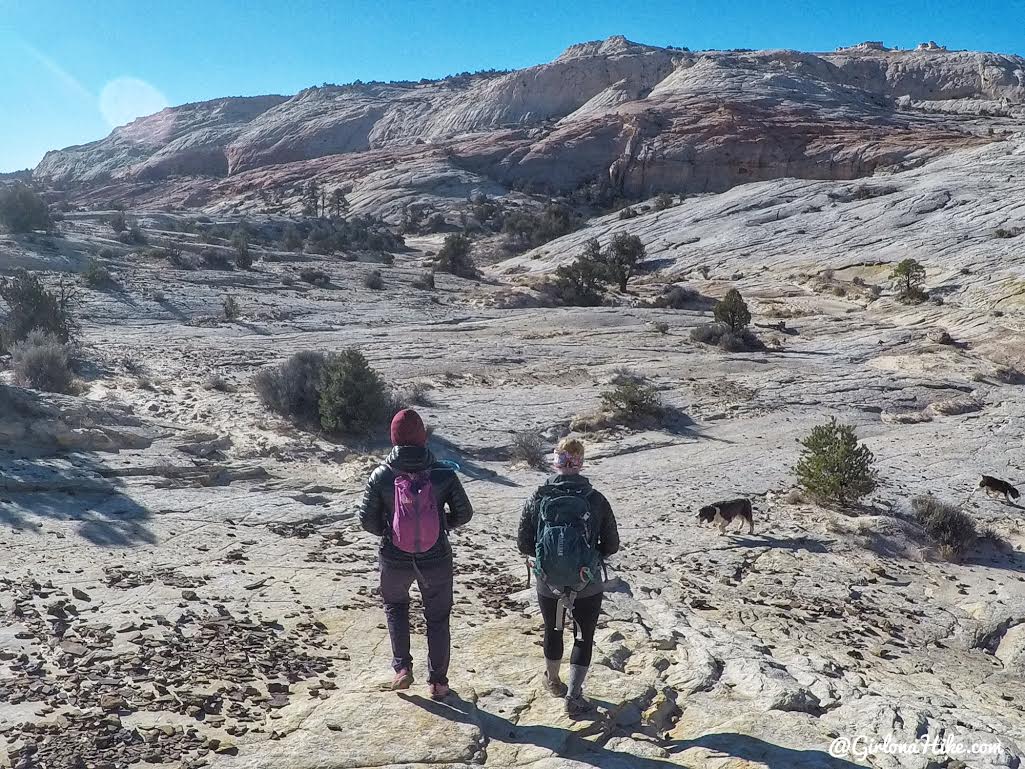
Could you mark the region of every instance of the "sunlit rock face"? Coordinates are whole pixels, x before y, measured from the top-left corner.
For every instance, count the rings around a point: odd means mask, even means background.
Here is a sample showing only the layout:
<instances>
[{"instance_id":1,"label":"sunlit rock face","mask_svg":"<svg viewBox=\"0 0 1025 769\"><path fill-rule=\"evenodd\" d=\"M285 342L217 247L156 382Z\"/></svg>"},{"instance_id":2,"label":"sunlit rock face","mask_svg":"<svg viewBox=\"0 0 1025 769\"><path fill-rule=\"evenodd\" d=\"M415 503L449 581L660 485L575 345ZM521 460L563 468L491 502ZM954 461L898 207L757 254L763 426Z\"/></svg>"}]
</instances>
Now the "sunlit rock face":
<instances>
[{"instance_id":1,"label":"sunlit rock face","mask_svg":"<svg viewBox=\"0 0 1025 769\"><path fill-rule=\"evenodd\" d=\"M351 189L358 210L389 214L414 187L445 197L465 194L447 185L453 174L499 195L513 187L564 193L586 183L606 183L626 196L639 197L663 191L689 193L725 190L742 183L787 177L842 180L870 175L880 168L903 168L950 151L990 141L1017 125L1025 102L1025 61L1019 57L927 47L916 51L892 51L874 42L820 54L779 51L695 52L641 45L615 37L573 46L550 63L506 73L484 73L416 83L377 83L309 88L296 95L223 99L171 108L123 126L101 141L49 153L35 170L36 179L60 185L74 185L85 202L98 184L115 184L111 191L148 204L260 210L261 199L288 189L299 179L315 178ZM386 169L391 182L381 185L380 173Z\"/></svg>"}]
</instances>

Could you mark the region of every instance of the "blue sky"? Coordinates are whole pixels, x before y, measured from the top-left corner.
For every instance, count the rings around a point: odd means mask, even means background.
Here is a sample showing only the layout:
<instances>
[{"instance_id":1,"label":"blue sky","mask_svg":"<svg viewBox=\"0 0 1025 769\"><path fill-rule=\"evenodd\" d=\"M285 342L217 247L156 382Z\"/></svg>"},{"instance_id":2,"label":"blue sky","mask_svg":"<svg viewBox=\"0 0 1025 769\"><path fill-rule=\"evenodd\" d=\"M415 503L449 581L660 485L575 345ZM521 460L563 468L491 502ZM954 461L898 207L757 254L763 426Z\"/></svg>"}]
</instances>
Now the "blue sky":
<instances>
[{"instance_id":1,"label":"blue sky","mask_svg":"<svg viewBox=\"0 0 1025 769\"><path fill-rule=\"evenodd\" d=\"M788 48L823 51L869 39L907 48L930 38L951 47L1025 54L1025 0L932 0L928 3L881 0L802 2L741 0L706 2L659 0L504 0L387 0L340 2L301 0L93 0L0 0L0 172L33 166L47 150L100 139L117 123L161 107L222 96L293 92L319 83L434 77L465 70L522 67L552 59L572 43L622 34L638 42L705 48Z\"/></svg>"}]
</instances>

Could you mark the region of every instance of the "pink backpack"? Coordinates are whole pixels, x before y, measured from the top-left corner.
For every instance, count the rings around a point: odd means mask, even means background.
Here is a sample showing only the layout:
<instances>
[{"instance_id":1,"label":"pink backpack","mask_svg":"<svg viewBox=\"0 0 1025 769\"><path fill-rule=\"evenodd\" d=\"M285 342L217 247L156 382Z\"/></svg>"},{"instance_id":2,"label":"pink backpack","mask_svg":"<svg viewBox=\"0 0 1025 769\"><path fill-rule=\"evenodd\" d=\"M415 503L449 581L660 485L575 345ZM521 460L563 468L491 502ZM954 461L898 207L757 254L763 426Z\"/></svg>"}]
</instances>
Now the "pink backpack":
<instances>
[{"instance_id":1,"label":"pink backpack","mask_svg":"<svg viewBox=\"0 0 1025 769\"><path fill-rule=\"evenodd\" d=\"M413 554L428 552L437 542L440 536L440 517L429 472L396 473L394 481L394 511L391 536L392 543L402 551Z\"/></svg>"}]
</instances>

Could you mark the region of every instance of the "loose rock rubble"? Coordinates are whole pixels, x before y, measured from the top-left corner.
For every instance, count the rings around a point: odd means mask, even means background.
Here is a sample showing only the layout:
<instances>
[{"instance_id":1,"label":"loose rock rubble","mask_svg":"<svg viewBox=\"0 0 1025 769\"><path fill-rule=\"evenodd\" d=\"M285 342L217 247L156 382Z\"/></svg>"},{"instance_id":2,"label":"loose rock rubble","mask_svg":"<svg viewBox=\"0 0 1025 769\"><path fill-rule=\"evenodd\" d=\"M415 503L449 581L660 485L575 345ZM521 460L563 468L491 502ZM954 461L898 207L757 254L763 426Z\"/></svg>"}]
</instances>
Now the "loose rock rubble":
<instances>
[{"instance_id":1,"label":"loose rock rubble","mask_svg":"<svg viewBox=\"0 0 1025 769\"><path fill-rule=\"evenodd\" d=\"M200 758L222 744L202 737L195 728L169 727L142 728L125 726L117 715L62 714L50 722L38 724L27 723L13 735L7 732L9 758L13 761L13 769L121 769L143 762L150 764L177 764L181 766L199 766L191 757Z\"/></svg>"},{"instance_id":2,"label":"loose rock rubble","mask_svg":"<svg viewBox=\"0 0 1025 769\"><path fill-rule=\"evenodd\" d=\"M226 741L212 745L211 738L179 725L154 727L147 730L123 726L120 717L140 711L181 713L204 725L227 729L228 734L241 735L264 721L267 712L289 704L292 684L315 678L312 694L337 688L331 660L321 654L332 647L322 622L299 622L290 632L274 621L237 616L220 606L213 614L184 610L172 621L160 614L115 627L85 622L72 600L57 598L64 591L47 582L0 580L0 587L14 599L5 621L26 629L15 633L15 639L35 642L36 653L3 653L7 671L0 681L0 703L41 703L40 713L56 715L39 724L28 722L1 728L17 767L122 767L141 761L170 764L189 753L194 759L211 750L227 752ZM121 579L112 585L126 590Z\"/></svg>"}]
</instances>

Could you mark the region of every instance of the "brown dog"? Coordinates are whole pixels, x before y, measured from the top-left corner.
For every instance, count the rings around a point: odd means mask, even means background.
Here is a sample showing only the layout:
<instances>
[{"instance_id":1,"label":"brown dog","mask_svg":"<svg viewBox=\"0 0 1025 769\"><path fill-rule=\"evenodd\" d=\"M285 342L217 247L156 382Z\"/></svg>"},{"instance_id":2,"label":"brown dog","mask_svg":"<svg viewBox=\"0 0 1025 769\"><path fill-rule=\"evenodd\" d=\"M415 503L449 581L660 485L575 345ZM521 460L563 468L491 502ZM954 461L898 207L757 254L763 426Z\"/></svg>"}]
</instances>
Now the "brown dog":
<instances>
[{"instance_id":1,"label":"brown dog","mask_svg":"<svg viewBox=\"0 0 1025 769\"><path fill-rule=\"evenodd\" d=\"M740 498L731 500L718 502L700 508L698 514L699 524L710 523L719 527L720 536L724 535L727 526L735 520L739 520L741 524L738 531L747 523L749 534L753 534L753 511L751 501L745 498Z\"/></svg>"},{"instance_id":2,"label":"brown dog","mask_svg":"<svg viewBox=\"0 0 1025 769\"><path fill-rule=\"evenodd\" d=\"M1009 483L1000 479L986 475L982 475L978 488L984 489L987 495L994 496L1004 495L1005 500L1009 503L1013 500L1017 500L1020 495L1017 489Z\"/></svg>"}]
</instances>

